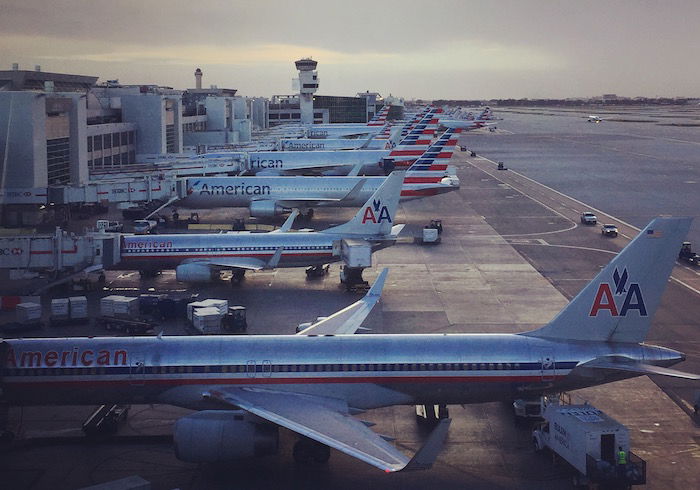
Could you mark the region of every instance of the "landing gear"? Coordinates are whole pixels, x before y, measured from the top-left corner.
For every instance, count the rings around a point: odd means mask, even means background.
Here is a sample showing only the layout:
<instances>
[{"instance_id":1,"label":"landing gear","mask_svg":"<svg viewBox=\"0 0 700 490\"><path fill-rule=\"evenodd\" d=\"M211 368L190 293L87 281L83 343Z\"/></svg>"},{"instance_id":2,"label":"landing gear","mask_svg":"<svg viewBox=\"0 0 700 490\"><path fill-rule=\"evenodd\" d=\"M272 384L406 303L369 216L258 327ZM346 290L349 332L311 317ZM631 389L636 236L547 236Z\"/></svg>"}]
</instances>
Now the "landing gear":
<instances>
[{"instance_id":1,"label":"landing gear","mask_svg":"<svg viewBox=\"0 0 700 490\"><path fill-rule=\"evenodd\" d=\"M436 425L440 420L449 418L449 411L446 405L442 404L438 405L415 405L416 413L416 420L419 425L430 426Z\"/></svg>"},{"instance_id":2,"label":"landing gear","mask_svg":"<svg viewBox=\"0 0 700 490\"><path fill-rule=\"evenodd\" d=\"M330 447L326 445L307 438L301 438L294 444L293 453L294 460L298 463L307 463L314 462L320 464L326 463L330 457Z\"/></svg>"},{"instance_id":3,"label":"landing gear","mask_svg":"<svg viewBox=\"0 0 700 490\"><path fill-rule=\"evenodd\" d=\"M306 219L309 220L313 219L314 215L314 209L310 208L301 211L302 216Z\"/></svg>"},{"instance_id":4,"label":"landing gear","mask_svg":"<svg viewBox=\"0 0 700 490\"><path fill-rule=\"evenodd\" d=\"M328 274L329 268L329 263L324 265L319 265L308 267L306 271L307 278L317 278L322 277Z\"/></svg>"},{"instance_id":5,"label":"landing gear","mask_svg":"<svg viewBox=\"0 0 700 490\"><path fill-rule=\"evenodd\" d=\"M157 276L160 271L156 270L147 269L145 270L140 270L139 273L142 278L152 278Z\"/></svg>"},{"instance_id":6,"label":"landing gear","mask_svg":"<svg viewBox=\"0 0 700 490\"><path fill-rule=\"evenodd\" d=\"M234 285L238 285L244 278L245 274L245 270L243 269L234 269L232 273L231 280L231 284Z\"/></svg>"}]
</instances>

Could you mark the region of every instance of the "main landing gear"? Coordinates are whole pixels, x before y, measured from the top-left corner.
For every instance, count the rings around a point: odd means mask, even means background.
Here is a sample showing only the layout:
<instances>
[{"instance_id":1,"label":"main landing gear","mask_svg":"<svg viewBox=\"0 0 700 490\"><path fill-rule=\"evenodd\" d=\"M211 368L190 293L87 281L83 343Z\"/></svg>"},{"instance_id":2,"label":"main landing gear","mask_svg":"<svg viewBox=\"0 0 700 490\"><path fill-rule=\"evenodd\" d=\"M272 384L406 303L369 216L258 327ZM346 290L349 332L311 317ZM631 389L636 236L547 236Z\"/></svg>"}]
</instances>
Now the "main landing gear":
<instances>
[{"instance_id":1,"label":"main landing gear","mask_svg":"<svg viewBox=\"0 0 700 490\"><path fill-rule=\"evenodd\" d=\"M294 460L298 463L308 463L312 462L320 464L326 463L330 457L330 447L326 445L305 437L301 437L295 444L293 448L293 454Z\"/></svg>"},{"instance_id":2,"label":"main landing gear","mask_svg":"<svg viewBox=\"0 0 700 490\"><path fill-rule=\"evenodd\" d=\"M230 280L233 287L239 284L244 279L245 273L245 269L233 269L231 278Z\"/></svg>"}]
</instances>

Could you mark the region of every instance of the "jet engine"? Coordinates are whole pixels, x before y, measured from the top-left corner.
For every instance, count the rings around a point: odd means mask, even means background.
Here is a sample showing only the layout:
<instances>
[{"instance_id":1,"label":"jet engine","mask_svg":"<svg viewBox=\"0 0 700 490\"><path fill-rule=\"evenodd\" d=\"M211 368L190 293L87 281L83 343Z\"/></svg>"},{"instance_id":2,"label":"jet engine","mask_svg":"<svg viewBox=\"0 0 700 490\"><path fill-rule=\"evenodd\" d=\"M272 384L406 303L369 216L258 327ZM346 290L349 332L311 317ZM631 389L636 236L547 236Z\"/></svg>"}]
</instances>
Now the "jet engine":
<instances>
[{"instance_id":1,"label":"jet engine","mask_svg":"<svg viewBox=\"0 0 700 490\"><path fill-rule=\"evenodd\" d=\"M201 411L179 419L175 424L173 436L176 456L183 461L201 463L210 463L275 454L278 449L278 426L262 422L243 411Z\"/></svg>"},{"instance_id":2,"label":"jet engine","mask_svg":"<svg viewBox=\"0 0 700 490\"><path fill-rule=\"evenodd\" d=\"M188 263L186 264L182 264L176 267L176 280L182 282L207 282L211 281L215 278L216 274L207 264Z\"/></svg>"},{"instance_id":3,"label":"jet engine","mask_svg":"<svg viewBox=\"0 0 700 490\"><path fill-rule=\"evenodd\" d=\"M254 201L249 205L250 216L262 218L271 217L285 213L291 212L291 209L277 205L275 201L271 201Z\"/></svg>"}]
</instances>

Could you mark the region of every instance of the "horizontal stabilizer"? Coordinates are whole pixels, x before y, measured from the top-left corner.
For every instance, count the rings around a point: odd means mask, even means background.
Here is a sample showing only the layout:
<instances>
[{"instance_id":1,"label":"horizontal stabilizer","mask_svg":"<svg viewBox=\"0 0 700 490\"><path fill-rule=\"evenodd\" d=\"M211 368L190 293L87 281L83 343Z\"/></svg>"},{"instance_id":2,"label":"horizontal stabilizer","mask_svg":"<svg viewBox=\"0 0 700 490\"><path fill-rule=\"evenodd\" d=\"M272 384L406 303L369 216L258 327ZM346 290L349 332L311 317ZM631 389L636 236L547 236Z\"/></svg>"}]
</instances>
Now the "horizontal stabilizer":
<instances>
[{"instance_id":1,"label":"horizontal stabilizer","mask_svg":"<svg viewBox=\"0 0 700 490\"><path fill-rule=\"evenodd\" d=\"M572 374L584 374L588 371L592 374L596 374L601 371L616 371L629 372L644 375L660 375L685 379L700 380L700 375L697 375L659 366L639 362L634 359L624 356L614 355L600 357L579 365L572 371Z\"/></svg>"}]
</instances>

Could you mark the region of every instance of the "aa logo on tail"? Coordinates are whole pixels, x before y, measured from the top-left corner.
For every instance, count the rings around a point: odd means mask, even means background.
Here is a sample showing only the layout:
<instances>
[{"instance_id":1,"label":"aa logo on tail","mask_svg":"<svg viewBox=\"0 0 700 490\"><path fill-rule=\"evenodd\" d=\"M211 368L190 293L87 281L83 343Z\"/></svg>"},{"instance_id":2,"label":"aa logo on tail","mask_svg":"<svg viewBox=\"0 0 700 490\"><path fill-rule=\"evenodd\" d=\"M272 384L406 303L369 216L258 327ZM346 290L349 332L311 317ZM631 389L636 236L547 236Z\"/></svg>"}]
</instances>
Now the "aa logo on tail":
<instances>
[{"instance_id":1,"label":"aa logo on tail","mask_svg":"<svg viewBox=\"0 0 700 490\"><path fill-rule=\"evenodd\" d=\"M380 223L385 220L392 224L392 220L388 211L387 206L381 204L381 200L373 200L372 206L368 206L365 208L362 220L362 225L369 221L370 222L376 224Z\"/></svg>"},{"instance_id":2,"label":"aa logo on tail","mask_svg":"<svg viewBox=\"0 0 700 490\"><path fill-rule=\"evenodd\" d=\"M598 287L589 315L595 318L601 310L607 310L612 317L625 317L630 310L637 310L640 316L647 316L647 312L641 289L638 283L633 283L627 284L629 279L628 272L626 268L620 273L616 267L613 276L613 281L614 291L609 283L601 283Z\"/></svg>"}]
</instances>

